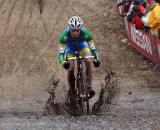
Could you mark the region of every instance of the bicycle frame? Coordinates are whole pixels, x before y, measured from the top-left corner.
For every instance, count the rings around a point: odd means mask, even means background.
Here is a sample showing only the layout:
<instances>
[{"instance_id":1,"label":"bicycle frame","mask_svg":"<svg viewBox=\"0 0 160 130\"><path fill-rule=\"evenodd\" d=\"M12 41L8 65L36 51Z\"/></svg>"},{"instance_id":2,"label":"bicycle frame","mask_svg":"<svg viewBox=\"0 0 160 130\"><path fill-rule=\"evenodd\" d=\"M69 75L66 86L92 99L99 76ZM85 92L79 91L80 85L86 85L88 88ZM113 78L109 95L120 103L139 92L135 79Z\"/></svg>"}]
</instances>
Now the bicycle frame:
<instances>
[{"instance_id":1,"label":"bicycle frame","mask_svg":"<svg viewBox=\"0 0 160 130\"><path fill-rule=\"evenodd\" d=\"M94 58L94 56L90 56L84 57L78 55L80 54L76 54L75 57L69 58L67 59L70 60L76 60L77 62L77 68L76 83L75 87L76 91L76 98L77 102L79 105L82 111L83 112L87 112L85 113L89 114L89 102L88 93L89 95L88 91L88 87L85 72L84 74L83 60L85 59L89 59Z\"/></svg>"}]
</instances>

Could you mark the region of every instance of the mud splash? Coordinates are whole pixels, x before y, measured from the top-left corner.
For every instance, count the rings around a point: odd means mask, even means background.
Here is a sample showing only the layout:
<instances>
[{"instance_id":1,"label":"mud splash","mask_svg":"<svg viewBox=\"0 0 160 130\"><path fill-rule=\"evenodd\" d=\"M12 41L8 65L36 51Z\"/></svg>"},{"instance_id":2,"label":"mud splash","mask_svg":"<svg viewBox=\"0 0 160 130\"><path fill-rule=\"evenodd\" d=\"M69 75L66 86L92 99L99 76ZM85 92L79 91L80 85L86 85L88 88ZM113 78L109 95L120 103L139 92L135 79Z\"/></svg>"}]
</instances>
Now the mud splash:
<instances>
[{"instance_id":1,"label":"mud splash","mask_svg":"<svg viewBox=\"0 0 160 130\"><path fill-rule=\"evenodd\" d=\"M55 95L56 97L55 91L58 86L59 86L60 80L61 79L56 79L55 75L54 74L51 78L50 83L50 88L49 88L46 90L49 94L50 95L48 100L47 101L45 105L44 110L46 114L53 114L51 115L55 114L59 114L57 115L61 114L60 108L61 104L55 103Z\"/></svg>"},{"instance_id":2,"label":"mud splash","mask_svg":"<svg viewBox=\"0 0 160 130\"><path fill-rule=\"evenodd\" d=\"M112 71L106 71L105 81L105 85L103 86L102 87L100 93L99 99L98 100L94 105L92 109L92 114L96 114L100 113L104 111L108 111L111 106L117 98L115 97L118 97L119 93L119 91L117 79L116 73Z\"/></svg>"},{"instance_id":3,"label":"mud splash","mask_svg":"<svg viewBox=\"0 0 160 130\"><path fill-rule=\"evenodd\" d=\"M98 100L95 102L91 109L91 115L96 115L101 113L105 111L108 111L112 104L114 104L114 100L115 102L119 94L119 90L118 86L116 73L110 70L111 71L106 71L106 75L104 79L105 83L105 84L101 86L101 89ZM46 90L49 94L50 96L46 103L45 107L45 113L53 115L57 114L58 115L64 115L68 114L74 116L81 116L83 113L80 114L80 112L69 107L68 106L66 103L67 99L69 98L69 94L68 93L65 99L64 103L57 103L56 104L55 99L58 95L55 94L56 89L59 87L60 87L60 79L57 79L55 75L53 75L51 79L50 88L51 89Z\"/></svg>"}]
</instances>

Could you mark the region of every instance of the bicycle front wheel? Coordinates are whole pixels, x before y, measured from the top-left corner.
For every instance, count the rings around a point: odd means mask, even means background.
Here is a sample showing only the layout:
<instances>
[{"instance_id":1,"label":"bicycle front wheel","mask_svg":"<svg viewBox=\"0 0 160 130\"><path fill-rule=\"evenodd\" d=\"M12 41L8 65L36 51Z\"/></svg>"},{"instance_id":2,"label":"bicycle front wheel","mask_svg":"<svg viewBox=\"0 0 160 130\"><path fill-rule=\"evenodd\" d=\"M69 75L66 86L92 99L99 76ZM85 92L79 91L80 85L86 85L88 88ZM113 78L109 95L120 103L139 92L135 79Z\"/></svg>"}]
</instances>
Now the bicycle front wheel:
<instances>
[{"instance_id":1,"label":"bicycle front wheel","mask_svg":"<svg viewBox=\"0 0 160 130\"><path fill-rule=\"evenodd\" d=\"M81 109L83 113L85 113L89 115L90 111L89 113L89 96L87 82L84 78L80 78L82 79L78 79L77 82L77 86L79 89L78 88L79 92L79 103L80 109Z\"/></svg>"}]
</instances>

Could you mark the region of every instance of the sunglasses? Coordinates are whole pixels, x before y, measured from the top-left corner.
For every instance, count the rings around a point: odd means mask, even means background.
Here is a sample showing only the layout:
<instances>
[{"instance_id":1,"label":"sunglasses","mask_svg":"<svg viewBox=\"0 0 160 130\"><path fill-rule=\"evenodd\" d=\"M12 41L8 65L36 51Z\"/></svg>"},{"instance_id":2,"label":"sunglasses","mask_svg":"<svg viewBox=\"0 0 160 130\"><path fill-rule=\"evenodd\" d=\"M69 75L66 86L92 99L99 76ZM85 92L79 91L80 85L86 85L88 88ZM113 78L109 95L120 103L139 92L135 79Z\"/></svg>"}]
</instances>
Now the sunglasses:
<instances>
[{"instance_id":1,"label":"sunglasses","mask_svg":"<svg viewBox=\"0 0 160 130\"><path fill-rule=\"evenodd\" d=\"M74 32L79 32L81 30L79 29L74 29L70 31Z\"/></svg>"}]
</instances>

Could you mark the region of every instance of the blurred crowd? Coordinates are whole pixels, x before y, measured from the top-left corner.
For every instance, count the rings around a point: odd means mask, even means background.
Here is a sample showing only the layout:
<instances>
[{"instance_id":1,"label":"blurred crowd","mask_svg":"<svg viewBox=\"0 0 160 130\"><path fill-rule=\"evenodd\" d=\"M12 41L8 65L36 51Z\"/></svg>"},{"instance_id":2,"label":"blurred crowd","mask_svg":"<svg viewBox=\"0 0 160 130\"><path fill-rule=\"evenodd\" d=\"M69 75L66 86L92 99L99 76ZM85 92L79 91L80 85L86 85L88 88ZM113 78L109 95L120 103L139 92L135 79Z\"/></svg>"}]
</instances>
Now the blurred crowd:
<instances>
[{"instance_id":1,"label":"blurred crowd","mask_svg":"<svg viewBox=\"0 0 160 130\"><path fill-rule=\"evenodd\" d=\"M118 8L119 6L123 6L123 9L122 16L127 18L128 21L135 25L136 29L140 30L144 30L146 32L150 31L154 34L158 36L160 39L160 0L122 0L117 4Z\"/></svg>"}]
</instances>

